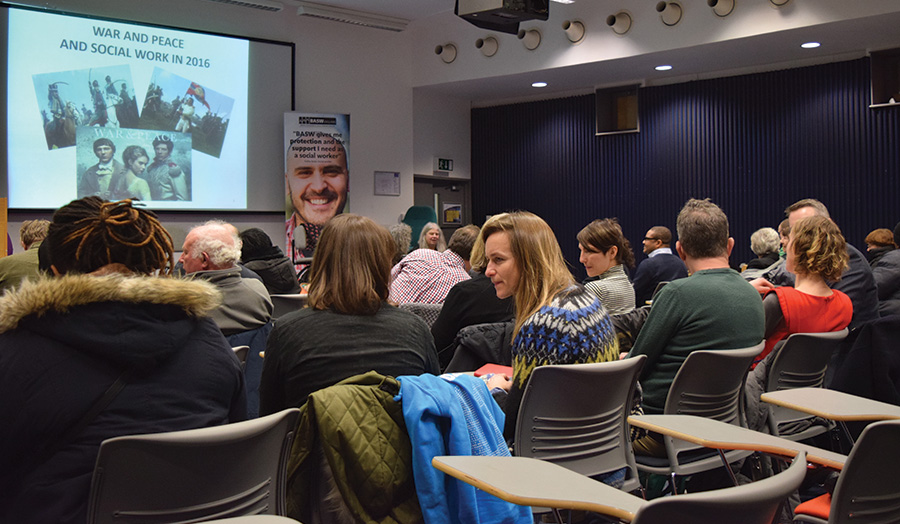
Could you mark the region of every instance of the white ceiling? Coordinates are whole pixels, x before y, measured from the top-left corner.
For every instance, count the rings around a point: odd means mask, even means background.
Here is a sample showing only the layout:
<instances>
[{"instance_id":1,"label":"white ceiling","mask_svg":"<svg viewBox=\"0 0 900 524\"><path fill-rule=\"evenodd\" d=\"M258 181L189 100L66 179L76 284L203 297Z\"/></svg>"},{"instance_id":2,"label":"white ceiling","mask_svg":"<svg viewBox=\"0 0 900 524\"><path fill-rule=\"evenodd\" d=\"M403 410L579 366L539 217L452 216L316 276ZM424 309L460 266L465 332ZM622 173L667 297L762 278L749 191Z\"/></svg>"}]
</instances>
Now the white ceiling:
<instances>
[{"instance_id":1,"label":"white ceiling","mask_svg":"<svg viewBox=\"0 0 900 524\"><path fill-rule=\"evenodd\" d=\"M479 105L589 91L598 86L636 82L653 85L734 74L807 65L864 56L868 51L900 47L900 0L790 0L786 6L778 9L767 0L735 0L735 11L725 19L713 16L705 0L679 0L684 7L685 20L674 28L661 25L652 0L577 0L571 5L550 3L550 20L522 26L540 28L545 37L537 52L524 51L515 36L477 29L452 14L456 0L315 0L316 3L410 20L407 32L414 33L414 86L455 95ZM605 24L606 16L627 8L635 20L633 31L624 37L616 37ZM562 36L561 21L571 19L583 20L588 29L585 43L572 47ZM498 37L501 52L487 60L474 47L474 40L490 35ZM460 50L455 63L446 66L433 52L434 45L452 41ZM822 47L813 51L801 50L798 43L810 40L822 41ZM655 73L653 66L671 62L676 68L668 73ZM538 91L529 86L535 80L547 81L551 86ZM282 0L289 5L297 0Z\"/></svg>"}]
</instances>

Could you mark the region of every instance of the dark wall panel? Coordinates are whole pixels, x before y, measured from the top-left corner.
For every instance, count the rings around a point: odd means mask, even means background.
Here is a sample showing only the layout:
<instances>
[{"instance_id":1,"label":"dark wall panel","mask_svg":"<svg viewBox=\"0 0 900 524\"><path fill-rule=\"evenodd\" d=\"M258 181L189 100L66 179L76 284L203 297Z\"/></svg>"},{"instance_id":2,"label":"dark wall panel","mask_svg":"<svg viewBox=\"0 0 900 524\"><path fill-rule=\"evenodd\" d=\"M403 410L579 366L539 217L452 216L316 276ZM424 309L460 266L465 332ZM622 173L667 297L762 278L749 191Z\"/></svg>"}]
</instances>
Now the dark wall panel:
<instances>
[{"instance_id":1,"label":"dark wall panel","mask_svg":"<svg viewBox=\"0 0 900 524\"><path fill-rule=\"evenodd\" d=\"M640 134L594 136L594 95L477 109L472 111L472 156L473 218L480 224L486 215L522 208L540 215L554 228L564 252L580 279L585 276L579 263L575 234L593 218L618 217L640 260L641 240L649 227L659 224L673 228L678 210L689 197L709 197L727 212L736 246L732 262L743 262L752 258L748 236L759 227L777 227L788 204L809 196L823 200L851 243L864 250L865 234L878 227L892 228L900 219L900 108L869 109L869 71L868 58L841 63L640 89Z\"/></svg>"}]
</instances>

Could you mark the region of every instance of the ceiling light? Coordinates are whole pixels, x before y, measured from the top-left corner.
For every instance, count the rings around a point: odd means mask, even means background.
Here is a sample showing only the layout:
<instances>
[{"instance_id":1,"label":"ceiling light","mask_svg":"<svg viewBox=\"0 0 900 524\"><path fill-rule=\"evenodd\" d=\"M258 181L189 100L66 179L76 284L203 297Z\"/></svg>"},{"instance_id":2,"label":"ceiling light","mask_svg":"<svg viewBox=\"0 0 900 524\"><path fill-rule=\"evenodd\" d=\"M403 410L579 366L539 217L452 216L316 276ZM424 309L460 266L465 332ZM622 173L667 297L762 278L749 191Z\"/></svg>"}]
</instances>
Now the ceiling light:
<instances>
[{"instance_id":1,"label":"ceiling light","mask_svg":"<svg viewBox=\"0 0 900 524\"><path fill-rule=\"evenodd\" d=\"M538 82L533 82L531 85L536 88L542 88L547 86L548 85L547 82L544 82L540 81Z\"/></svg>"},{"instance_id":2,"label":"ceiling light","mask_svg":"<svg viewBox=\"0 0 900 524\"><path fill-rule=\"evenodd\" d=\"M812 49L820 47L821 44L818 42L810 41L812 42L808 42L801 44L801 47L805 49Z\"/></svg>"},{"instance_id":3,"label":"ceiling light","mask_svg":"<svg viewBox=\"0 0 900 524\"><path fill-rule=\"evenodd\" d=\"M574 44L577 44L583 41L585 36L585 25L580 21L574 20L570 21L568 20L561 24L568 40Z\"/></svg>"},{"instance_id":4,"label":"ceiling light","mask_svg":"<svg viewBox=\"0 0 900 524\"><path fill-rule=\"evenodd\" d=\"M557 3L564 4L573 4L574 2L574 0L550 0Z\"/></svg>"},{"instance_id":5,"label":"ceiling light","mask_svg":"<svg viewBox=\"0 0 900 524\"><path fill-rule=\"evenodd\" d=\"M457 56L457 50L456 46L452 43L448 43L443 45L439 45L435 47L435 53L440 57L442 61L448 64L453 62Z\"/></svg>"},{"instance_id":6,"label":"ceiling light","mask_svg":"<svg viewBox=\"0 0 900 524\"><path fill-rule=\"evenodd\" d=\"M674 68L670 65L659 65L655 67L655 70L660 71L668 71Z\"/></svg>"}]
</instances>

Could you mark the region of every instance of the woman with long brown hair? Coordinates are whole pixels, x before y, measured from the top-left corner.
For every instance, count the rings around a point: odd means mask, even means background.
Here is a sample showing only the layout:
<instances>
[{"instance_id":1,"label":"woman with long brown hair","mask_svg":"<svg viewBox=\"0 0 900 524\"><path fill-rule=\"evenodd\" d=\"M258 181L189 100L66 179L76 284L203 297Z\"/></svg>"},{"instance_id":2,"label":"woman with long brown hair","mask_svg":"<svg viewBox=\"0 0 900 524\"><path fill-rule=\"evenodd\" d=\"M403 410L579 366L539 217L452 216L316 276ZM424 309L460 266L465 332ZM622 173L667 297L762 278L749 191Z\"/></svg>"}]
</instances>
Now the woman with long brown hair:
<instances>
[{"instance_id":1,"label":"woman with long brown hair","mask_svg":"<svg viewBox=\"0 0 900 524\"><path fill-rule=\"evenodd\" d=\"M511 381L495 376L488 385L492 387L501 387L509 391L506 407L506 434L508 438L513 434L522 393L534 367L544 365L586 363L618 360L619 347L608 313L597 297L575 282L567 267L553 231L540 217L528 212L513 212L492 216L481 230L487 264L485 275L492 280L498 298L514 297L516 312L512 350L513 376Z\"/></svg>"},{"instance_id":2,"label":"woman with long brown hair","mask_svg":"<svg viewBox=\"0 0 900 524\"><path fill-rule=\"evenodd\" d=\"M391 376L440 373L432 336L426 324L418 316L388 304L391 264L397 246L388 231L368 218L352 214L341 214L328 221L322 230L310 272L309 306L280 318L268 339L260 390L260 415L269 414L288 407L298 407L304 404L309 394L354 375L373 370Z\"/></svg>"}]
</instances>

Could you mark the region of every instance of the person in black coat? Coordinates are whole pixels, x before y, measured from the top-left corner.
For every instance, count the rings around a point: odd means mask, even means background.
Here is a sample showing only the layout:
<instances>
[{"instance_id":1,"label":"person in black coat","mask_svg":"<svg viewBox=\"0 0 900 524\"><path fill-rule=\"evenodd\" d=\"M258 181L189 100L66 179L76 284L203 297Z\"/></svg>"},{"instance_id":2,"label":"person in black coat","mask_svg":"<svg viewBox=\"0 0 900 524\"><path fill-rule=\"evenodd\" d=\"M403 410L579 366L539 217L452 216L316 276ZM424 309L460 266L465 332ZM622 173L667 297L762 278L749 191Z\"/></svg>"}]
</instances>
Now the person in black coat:
<instances>
[{"instance_id":1,"label":"person in black coat","mask_svg":"<svg viewBox=\"0 0 900 524\"><path fill-rule=\"evenodd\" d=\"M275 294L293 294L300 293L300 288L296 271L291 262L278 247L273 245L271 239L263 230L256 228L250 228L240 233L241 247L241 262L244 267L251 270L260 277L270 295Z\"/></svg>"},{"instance_id":2,"label":"person in black coat","mask_svg":"<svg viewBox=\"0 0 900 524\"><path fill-rule=\"evenodd\" d=\"M30 282L0 298L0 444L0 522L33 523L85 523L94 463L102 440L124 435L183 430L219 425L246 418L245 388L239 362L217 326L205 315L219 304L220 294L211 284L154 276L173 262L172 239L151 212L131 207L130 201L110 203L90 196L60 208L54 215L46 241L53 276ZM125 386L95 418L85 415L118 383ZM84 420L83 430L70 432Z\"/></svg>"}]
</instances>

